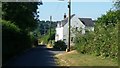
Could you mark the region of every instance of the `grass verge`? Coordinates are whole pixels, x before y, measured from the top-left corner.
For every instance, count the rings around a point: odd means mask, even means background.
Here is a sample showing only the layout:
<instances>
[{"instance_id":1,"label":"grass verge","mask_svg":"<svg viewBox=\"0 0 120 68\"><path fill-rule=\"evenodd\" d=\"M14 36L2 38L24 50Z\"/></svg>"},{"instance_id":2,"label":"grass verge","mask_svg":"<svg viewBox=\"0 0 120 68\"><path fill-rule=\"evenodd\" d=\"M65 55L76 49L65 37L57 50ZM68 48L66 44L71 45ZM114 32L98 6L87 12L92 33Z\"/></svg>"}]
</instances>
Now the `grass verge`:
<instances>
[{"instance_id":1,"label":"grass verge","mask_svg":"<svg viewBox=\"0 0 120 68\"><path fill-rule=\"evenodd\" d=\"M76 52L78 51L73 50L75 51L68 52L61 54L55 55L56 61L59 66L118 66L118 65L117 61L114 61L108 58L104 59L101 57L94 56L90 55L80 54Z\"/></svg>"}]
</instances>

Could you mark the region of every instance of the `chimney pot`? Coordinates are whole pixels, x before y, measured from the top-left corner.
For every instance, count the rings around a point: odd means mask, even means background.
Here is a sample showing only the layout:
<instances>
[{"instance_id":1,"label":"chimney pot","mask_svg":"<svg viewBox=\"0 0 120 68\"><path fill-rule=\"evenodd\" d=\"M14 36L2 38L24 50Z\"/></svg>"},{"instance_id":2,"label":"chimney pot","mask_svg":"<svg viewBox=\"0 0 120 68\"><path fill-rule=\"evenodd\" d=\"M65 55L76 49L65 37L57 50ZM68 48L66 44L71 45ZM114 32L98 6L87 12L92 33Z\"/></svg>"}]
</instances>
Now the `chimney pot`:
<instances>
[{"instance_id":1,"label":"chimney pot","mask_svg":"<svg viewBox=\"0 0 120 68\"><path fill-rule=\"evenodd\" d=\"M67 17L65 12L64 15L64 19Z\"/></svg>"}]
</instances>

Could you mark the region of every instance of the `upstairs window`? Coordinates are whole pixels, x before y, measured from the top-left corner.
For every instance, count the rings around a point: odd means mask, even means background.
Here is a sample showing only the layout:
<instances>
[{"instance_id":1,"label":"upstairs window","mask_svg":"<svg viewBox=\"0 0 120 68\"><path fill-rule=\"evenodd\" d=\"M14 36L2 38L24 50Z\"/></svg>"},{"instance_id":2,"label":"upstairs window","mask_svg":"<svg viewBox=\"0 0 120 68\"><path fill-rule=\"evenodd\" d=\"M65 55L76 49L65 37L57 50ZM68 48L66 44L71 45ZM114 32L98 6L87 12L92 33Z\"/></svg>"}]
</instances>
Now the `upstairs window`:
<instances>
[{"instance_id":1,"label":"upstairs window","mask_svg":"<svg viewBox=\"0 0 120 68\"><path fill-rule=\"evenodd\" d=\"M76 32L78 29L78 27L76 27Z\"/></svg>"}]
</instances>

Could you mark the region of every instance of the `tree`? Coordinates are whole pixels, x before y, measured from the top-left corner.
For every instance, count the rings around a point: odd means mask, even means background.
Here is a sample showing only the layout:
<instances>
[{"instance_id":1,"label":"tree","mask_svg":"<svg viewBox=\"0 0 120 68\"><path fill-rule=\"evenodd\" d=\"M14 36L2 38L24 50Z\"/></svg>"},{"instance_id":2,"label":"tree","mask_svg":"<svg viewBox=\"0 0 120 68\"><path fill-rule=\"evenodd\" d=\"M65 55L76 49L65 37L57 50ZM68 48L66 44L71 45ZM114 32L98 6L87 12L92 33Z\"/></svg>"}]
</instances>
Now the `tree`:
<instances>
[{"instance_id":1,"label":"tree","mask_svg":"<svg viewBox=\"0 0 120 68\"><path fill-rule=\"evenodd\" d=\"M44 21L39 21L38 24L39 24L39 28L41 35L47 34L47 33L51 31L49 31L50 27L50 21L46 21L42 20ZM57 25L57 22L53 22L52 20L51 25L52 23L51 28L52 29L54 29L54 31Z\"/></svg>"},{"instance_id":2,"label":"tree","mask_svg":"<svg viewBox=\"0 0 120 68\"><path fill-rule=\"evenodd\" d=\"M113 11L109 10L106 15L102 15L100 18L99 17L97 21L98 23L102 23L106 25L113 24L114 26L117 22L118 17L117 12L118 11Z\"/></svg>"},{"instance_id":3,"label":"tree","mask_svg":"<svg viewBox=\"0 0 120 68\"><path fill-rule=\"evenodd\" d=\"M118 10L110 10L104 15L102 15L102 16L98 18L94 26L95 29L94 32L88 32L87 34L83 35L77 34L76 32L77 36L76 34L76 40L75 44L76 46L76 50L84 54L85 54L85 53L94 55L99 56L103 56L104 58L109 57L113 59L116 59L117 61L118 55L118 38L117 40L119 33L118 35L118 31L119 27L118 29L119 23L117 22L120 22L120 10L119 10L116 8ZM115 5L116 3L118 4L120 4L120 3L118 3L116 1ZM116 7L120 7L117 5L116 5Z\"/></svg>"},{"instance_id":4,"label":"tree","mask_svg":"<svg viewBox=\"0 0 120 68\"><path fill-rule=\"evenodd\" d=\"M34 37L32 33L31 35L32 32L30 31L33 31L38 25L38 20L39 22L37 12L38 7L37 6L41 4L37 2L3 2L2 5L2 10L3 12L2 19L5 19L2 22L2 29L3 27L2 31L3 37L2 35L3 43L2 44L3 48L2 46L3 52L2 51L3 55L3 62L5 62L9 59L17 54L21 53L22 52L26 49L31 48L33 45L34 39L35 41L35 35ZM4 21L5 20L7 21Z\"/></svg>"},{"instance_id":5,"label":"tree","mask_svg":"<svg viewBox=\"0 0 120 68\"><path fill-rule=\"evenodd\" d=\"M120 10L120 1L118 0L114 3L114 7L115 6L117 10Z\"/></svg>"},{"instance_id":6,"label":"tree","mask_svg":"<svg viewBox=\"0 0 120 68\"><path fill-rule=\"evenodd\" d=\"M13 21L15 25L16 25L23 30L27 30L27 31L35 29L37 25L37 23L36 23L38 20L37 9L39 8L37 6L41 4L38 2L3 2L2 5L2 10L4 13L2 17L2 19L11 21L13 24Z\"/></svg>"}]
</instances>

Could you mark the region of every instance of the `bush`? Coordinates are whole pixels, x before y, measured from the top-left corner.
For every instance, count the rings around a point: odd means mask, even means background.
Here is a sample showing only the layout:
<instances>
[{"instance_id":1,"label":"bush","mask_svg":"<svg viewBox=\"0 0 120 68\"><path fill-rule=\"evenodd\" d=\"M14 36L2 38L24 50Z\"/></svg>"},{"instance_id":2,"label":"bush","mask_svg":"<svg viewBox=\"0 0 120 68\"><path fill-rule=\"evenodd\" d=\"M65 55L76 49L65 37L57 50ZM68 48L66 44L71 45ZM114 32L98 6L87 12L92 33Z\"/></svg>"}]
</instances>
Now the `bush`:
<instances>
[{"instance_id":1,"label":"bush","mask_svg":"<svg viewBox=\"0 0 120 68\"><path fill-rule=\"evenodd\" d=\"M53 48L61 50L66 50L67 46L65 43L66 42L64 42L60 40L60 41L55 42Z\"/></svg>"},{"instance_id":2,"label":"bush","mask_svg":"<svg viewBox=\"0 0 120 68\"><path fill-rule=\"evenodd\" d=\"M94 29L95 27L95 31L93 32L88 32L87 34L83 35L76 35L76 41L75 43L77 51L81 52L82 53L90 54L98 56L103 56L104 58L109 57L111 57L113 59L117 59L118 57L117 58L118 52L118 32L119 20L119 16L118 12L120 11L111 11L111 10L105 15L103 15L99 18L98 19L95 24Z\"/></svg>"},{"instance_id":3,"label":"bush","mask_svg":"<svg viewBox=\"0 0 120 68\"><path fill-rule=\"evenodd\" d=\"M51 40L55 40L55 30L53 29L51 29L51 37L50 35L49 31L50 32L49 30L45 35L41 35L40 40L42 42L45 44L48 44Z\"/></svg>"},{"instance_id":4,"label":"bush","mask_svg":"<svg viewBox=\"0 0 120 68\"><path fill-rule=\"evenodd\" d=\"M20 29L14 24L9 21L5 21L3 20L1 21L2 23L2 49L3 59L3 63L7 60L14 56L15 55L19 53L20 53L26 49L31 47L33 42L33 40L32 36L25 31L23 31Z\"/></svg>"},{"instance_id":5,"label":"bush","mask_svg":"<svg viewBox=\"0 0 120 68\"><path fill-rule=\"evenodd\" d=\"M118 24L113 25L111 24L110 24L106 26L105 25L100 23L96 23L95 27L95 31L93 32L88 32L87 34L83 35L76 35L76 41L75 43L77 51L84 54L92 54L98 56L109 57L117 59L118 49L117 40L118 40L117 38L118 34L117 29L118 31Z\"/></svg>"},{"instance_id":6,"label":"bush","mask_svg":"<svg viewBox=\"0 0 120 68\"><path fill-rule=\"evenodd\" d=\"M46 44L50 41L48 41L49 35L45 35L41 37L40 40L42 42L44 43L42 44Z\"/></svg>"}]
</instances>

